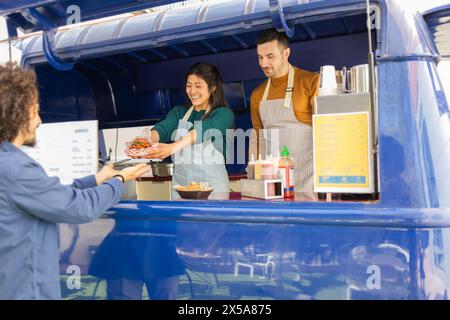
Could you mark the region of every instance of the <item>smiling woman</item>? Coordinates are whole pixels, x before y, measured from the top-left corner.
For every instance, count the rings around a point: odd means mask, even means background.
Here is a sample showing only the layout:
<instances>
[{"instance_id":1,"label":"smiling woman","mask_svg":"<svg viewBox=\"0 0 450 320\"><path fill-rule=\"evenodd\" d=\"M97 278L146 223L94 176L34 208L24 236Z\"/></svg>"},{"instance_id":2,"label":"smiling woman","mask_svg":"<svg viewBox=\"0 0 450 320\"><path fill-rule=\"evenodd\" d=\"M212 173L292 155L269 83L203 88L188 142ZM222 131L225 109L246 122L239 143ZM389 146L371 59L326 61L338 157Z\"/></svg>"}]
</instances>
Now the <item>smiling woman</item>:
<instances>
[{"instance_id":1,"label":"smiling woman","mask_svg":"<svg viewBox=\"0 0 450 320\"><path fill-rule=\"evenodd\" d=\"M203 110L207 110L209 103L209 99L211 95L208 89L208 85L203 79L199 77L194 74L188 76L186 84L186 92L196 111Z\"/></svg>"},{"instance_id":2,"label":"smiling woman","mask_svg":"<svg viewBox=\"0 0 450 320\"><path fill-rule=\"evenodd\" d=\"M186 95L190 102L190 106L178 106L171 109L165 119L156 124L151 130L150 141L153 145L158 144L146 157L164 159L173 155L172 159L175 165L173 176L173 185L188 186L192 181L204 182L212 186L215 192L228 192L228 174L225 166L227 135L227 130L234 128L234 114L227 105L222 84L222 77L217 67L203 63L196 63L189 68L185 78L185 89ZM171 194L173 200L180 196L175 191Z\"/></svg>"}]
</instances>

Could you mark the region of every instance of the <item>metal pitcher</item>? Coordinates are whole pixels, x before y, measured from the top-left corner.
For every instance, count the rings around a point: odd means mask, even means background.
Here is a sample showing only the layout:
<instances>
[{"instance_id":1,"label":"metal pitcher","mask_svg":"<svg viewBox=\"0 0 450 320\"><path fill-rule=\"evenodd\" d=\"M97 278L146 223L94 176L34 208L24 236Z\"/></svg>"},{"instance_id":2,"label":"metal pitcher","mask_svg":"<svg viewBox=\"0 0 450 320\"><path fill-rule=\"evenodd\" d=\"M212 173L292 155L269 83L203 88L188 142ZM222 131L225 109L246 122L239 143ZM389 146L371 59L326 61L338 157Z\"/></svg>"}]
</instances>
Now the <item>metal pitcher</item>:
<instances>
[{"instance_id":1,"label":"metal pitcher","mask_svg":"<svg viewBox=\"0 0 450 320\"><path fill-rule=\"evenodd\" d=\"M369 69L368 64L364 64L360 65L357 65L348 70L344 67L342 70L342 74L343 80L342 84L344 92L349 93L361 93L369 91Z\"/></svg>"}]
</instances>

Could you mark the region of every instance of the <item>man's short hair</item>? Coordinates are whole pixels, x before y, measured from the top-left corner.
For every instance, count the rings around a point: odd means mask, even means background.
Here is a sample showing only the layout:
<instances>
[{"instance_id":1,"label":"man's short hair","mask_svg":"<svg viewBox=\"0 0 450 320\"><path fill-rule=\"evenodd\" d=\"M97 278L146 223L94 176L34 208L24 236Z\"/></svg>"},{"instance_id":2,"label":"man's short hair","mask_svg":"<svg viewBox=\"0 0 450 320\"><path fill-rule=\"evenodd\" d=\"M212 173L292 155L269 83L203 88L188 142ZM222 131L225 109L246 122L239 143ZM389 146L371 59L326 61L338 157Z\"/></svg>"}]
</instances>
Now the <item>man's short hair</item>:
<instances>
[{"instance_id":1,"label":"man's short hair","mask_svg":"<svg viewBox=\"0 0 450 320\"><path fill-rule=\"evenodd\" d=\"M36 85L36 76L34 71L30 70L26 70L20 67L15 63L8 63L4 65L0 65L0 143L7 141L12 142L23 129L27 130L29 123L31 114L30 109L38 100L38 91Z\"/></svg>"},{"instance_id":2,"label":"man's short hair","mask_svg":"<svg viewBox=\"0 0 450 320\"><path fill-rule=\"evenodd\" d=\"M289 47L289 41L287 36L284 32L280 32L276 31L277 30L273 28L262 31L258 36L257 39L256 44L259 45L275 40L279 41L278 42L284 49Z\"/></svg>"}]
</instances>

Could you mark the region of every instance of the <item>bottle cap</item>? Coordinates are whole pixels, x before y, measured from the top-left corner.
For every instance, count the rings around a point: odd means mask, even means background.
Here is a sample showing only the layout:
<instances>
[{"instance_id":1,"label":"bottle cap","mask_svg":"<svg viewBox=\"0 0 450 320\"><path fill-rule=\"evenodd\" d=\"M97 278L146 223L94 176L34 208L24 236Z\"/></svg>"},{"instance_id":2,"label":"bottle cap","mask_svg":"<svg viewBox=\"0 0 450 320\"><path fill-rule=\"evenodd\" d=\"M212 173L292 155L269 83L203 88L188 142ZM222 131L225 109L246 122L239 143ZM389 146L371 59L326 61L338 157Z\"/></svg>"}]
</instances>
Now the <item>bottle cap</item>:
<instances>
[{"instance_id":1,"label":"bottle cap","mask_svg":"<svg viewBox=\"0 0 450 320\"><path fill-rule=\"evenodd\" d=\"M285 145L284 144L283 149L281 153L281 156L285 157L289 156L289 152L287 146Z\"/></svg>"}]
</instances>

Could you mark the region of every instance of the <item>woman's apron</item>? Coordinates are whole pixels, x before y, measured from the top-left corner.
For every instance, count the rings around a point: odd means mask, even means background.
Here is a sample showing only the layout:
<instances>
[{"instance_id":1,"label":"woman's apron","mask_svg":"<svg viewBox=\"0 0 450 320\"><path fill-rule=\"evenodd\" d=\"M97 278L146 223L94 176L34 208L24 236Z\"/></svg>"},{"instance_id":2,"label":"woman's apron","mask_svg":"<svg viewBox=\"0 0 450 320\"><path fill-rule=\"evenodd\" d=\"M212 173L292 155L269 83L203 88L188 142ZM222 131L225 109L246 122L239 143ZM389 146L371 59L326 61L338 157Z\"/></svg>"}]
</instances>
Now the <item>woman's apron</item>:
<instances>
[{"instance_id":1,"label":"woman's apron","mask_svg":"<svg viewBox=\"0 0 450 320\"><path fill-rule=\"evenodd\" d=\"M229 183L228 174L225 165L225 159L221 151L216 149L210 138L202 143L194 144L186 147L174 154L173 161L175 166L172 180L174 186L180 185L183 186L190 184L192 182L207 182L210 186L214 188L213 193L220 193L229 192ZM188 120L194 108L193 105L179 122L175 135L175 141L179 140L188 133L193 124ZM179 199L179 194L174 190L172 190L172 199Z\"/></svg>"},{"instance_id":2,"label":"woman's apron","mask_svg":"<svg viewBox=\"0 0 450 320\"><path fill-rule=\"evenodd\" d=\"M312 127L303 123L299 122L295 115L292 105L292 93L294 82L294 68L289 64L288 84L286 90L285 99L267 100L271 83L269 77L260 106L259 112L264 129L269 129L268 133L260 136L260 153L264 155L266 152L266 147L270 150L277 146L281 152L282 145L287 145L290 155L294 161L294 166L295 192L313 192L314 185L313 166L313 146ZM279 130L277 134L270 133L270 129ZM315 194L311 196L315 199Z\"/></svg>"}]
</instances>

